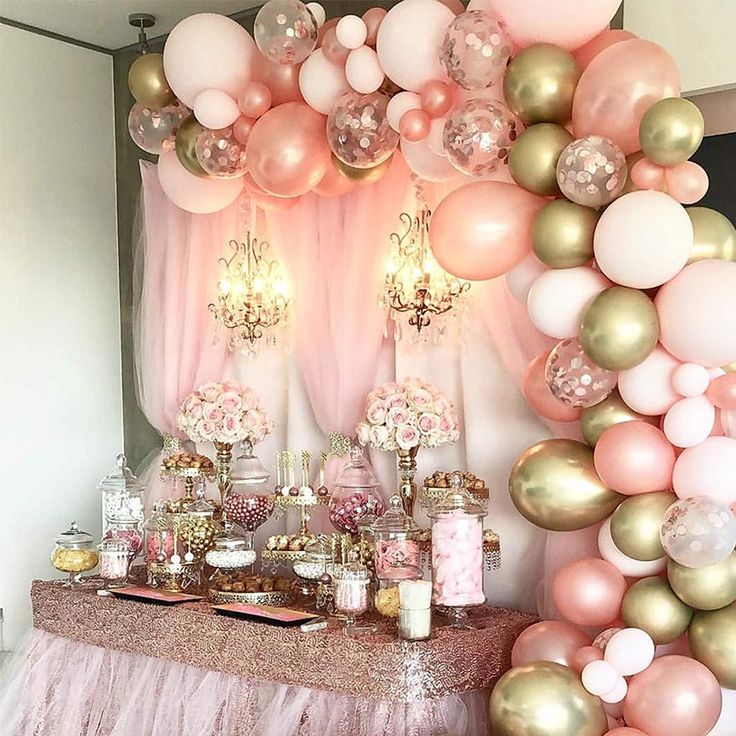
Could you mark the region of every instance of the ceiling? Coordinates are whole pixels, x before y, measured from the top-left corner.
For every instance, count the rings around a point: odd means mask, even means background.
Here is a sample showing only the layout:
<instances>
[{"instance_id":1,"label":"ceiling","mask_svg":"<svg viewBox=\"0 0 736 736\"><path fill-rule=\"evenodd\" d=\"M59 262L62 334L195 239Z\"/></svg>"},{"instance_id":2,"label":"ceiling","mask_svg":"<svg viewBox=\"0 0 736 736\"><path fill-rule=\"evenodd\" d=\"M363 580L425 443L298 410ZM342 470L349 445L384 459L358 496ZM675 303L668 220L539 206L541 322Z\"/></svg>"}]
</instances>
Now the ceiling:
<instances>
[{"instance_id":1,"label":"ceiling","mask_svg":"<svg viewBox=\"0 0 736 736\"><path fill-rule=\"evenodd\" d=\"M156 25L147 31L149 38L167 33L184 17L200 12L212 12L231 14L262 4L262 0L0 0L0 16L87 43L113 50L136 43L137 31L128 24L128 14L135 12L145 12L156 16Z\"/></svg>"}]
</instances>

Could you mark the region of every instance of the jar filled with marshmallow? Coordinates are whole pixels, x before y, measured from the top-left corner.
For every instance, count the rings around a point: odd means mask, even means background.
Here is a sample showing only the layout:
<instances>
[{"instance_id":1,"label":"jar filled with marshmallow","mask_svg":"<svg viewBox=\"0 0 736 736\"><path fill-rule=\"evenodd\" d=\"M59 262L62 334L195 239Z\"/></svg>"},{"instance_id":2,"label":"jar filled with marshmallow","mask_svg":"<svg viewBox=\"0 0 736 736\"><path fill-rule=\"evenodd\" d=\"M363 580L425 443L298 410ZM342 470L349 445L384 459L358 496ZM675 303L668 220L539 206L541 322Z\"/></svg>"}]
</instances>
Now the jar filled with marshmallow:
<instances>
[{"instance_id":1,"label":"jar filled with marshmallow","mask_svg":"<svg viewBox=\"0 0 736 736\"><path fill-rule=\"evenodd\" d=\"M371 578L369 570L353 557L348 563L335 567L332 574L334 589L334 603L336 612L345 618L345 632L349 635L366 632L373 631L375 627L357 626L357 619L368 611L369 603L369 589Z\"/></svg>"},{"instance_id":2,"label":"jar filled with marshmallow","mask_svg":"<svg viewBox=\"0 0 736 736\"><path fill-rule=\"evenodd\" d=\"M126 584L131 559L128 540L113 535L105 538L98 547L99 559L99 568L98 573L104 582L104 588L107 589L120 587Z\"/></svg>"},{"instance_id":3,"label":"jar filled with marshmallow","mask_svg":"<svg viewBox=\"0 0 736 736\"><path fill-rule=\"evenodd\" d=\"M380 579L391 573L398 563L419 567L420 554L418 542L414 539L418 529L412 517L405 513L400 496L394 495L389 500L389 507L385 514L375 520L372 527L374 539L374 554L376 575Z\"/></svg>"}]
</instances>

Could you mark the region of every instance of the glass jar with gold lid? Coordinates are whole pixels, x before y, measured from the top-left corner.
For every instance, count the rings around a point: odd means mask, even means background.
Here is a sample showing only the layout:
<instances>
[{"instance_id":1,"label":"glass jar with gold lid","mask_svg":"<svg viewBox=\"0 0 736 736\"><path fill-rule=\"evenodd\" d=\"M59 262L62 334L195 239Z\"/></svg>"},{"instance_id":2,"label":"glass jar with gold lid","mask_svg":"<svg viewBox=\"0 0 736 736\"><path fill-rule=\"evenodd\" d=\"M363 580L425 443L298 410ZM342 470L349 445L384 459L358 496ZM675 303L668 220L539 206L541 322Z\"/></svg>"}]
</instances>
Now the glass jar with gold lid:
<instances>
[{"instance_id":1,"label":"glass jar with gold lid","mask_svg":"<svg viewBox=\"0 0 736 736\"><path fill-rule=\"evenodd\" d=\"M63 584L67 587L75 588L84 587L81 578L82 573L90 571L97 566L99 559L98 552L93 547L93 536L89 533L80 529L76 521L72 521L68 529L57 536L55 540L56 545L51 557L52 565L60 572L68 573L69 577Z\"/></svg>"},{"instance_id":2,"label":"glass jar with gold lid","mask_svg":"<svg viewBox=\"0 0 736 736\"><path fill-rule=\"evenodd\" d=\"M376 519L372 526L374 541L374 554L376 574L379 579L389 573L394 574L396 565L419 567L420 557L419 545L415 538L418 528L413 519L404 510L400 495L394 495L389 500L389 507L384 515Z\"/></svg>"},{"instance_id":3,"label":"glass jar with gold lid","mask_svg":"<svg viewBox=\"0 0 736 736\"><path fill-rule=\"evenodd\" d=\"M381 515L385 509L381 496L381 486L373 471L363 457L363 449L354 445L350 450L350 461L343 466L334 482L329 507L329 519L338 531L354 535L358 533L360 520L368 514Z\"/></svg>"}]
</instances>

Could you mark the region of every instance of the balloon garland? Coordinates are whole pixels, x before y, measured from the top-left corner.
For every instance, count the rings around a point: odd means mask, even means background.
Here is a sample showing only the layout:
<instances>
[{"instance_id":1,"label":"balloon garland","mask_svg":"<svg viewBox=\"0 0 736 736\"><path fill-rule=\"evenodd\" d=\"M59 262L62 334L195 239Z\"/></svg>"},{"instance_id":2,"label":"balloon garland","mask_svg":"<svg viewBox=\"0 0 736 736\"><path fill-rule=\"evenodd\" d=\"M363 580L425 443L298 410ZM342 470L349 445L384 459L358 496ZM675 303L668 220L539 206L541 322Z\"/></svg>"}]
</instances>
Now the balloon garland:
<instances>
[{"instance_id":1,"label":"balloon garland","mask_svg":"<svg viewBox=\"0 0 736 736\"><path fill-rule=\"evenodd\" d=\"M681 95L678 69L664 48L625 31L606 29L619 0L471 0L466 11L457 0L402 0L392 7L328 20L319 3L269 0L257 14L253 37L225 16L207 13L190 16L173 28L162 54L146 54L132 65L128 82L136 101L129 118L130 135L142 149L159 154L159 176L164 192L177 206L192 212L215 212L231 204L244 187L259 207L287 210L308 193L335 198L380 179L398 156L420 178L459 185L435 208L430 243L440 266L461 279L489 279L502 275L538 330L560 342L529 363L523 392L536 412L553 421L579 422L583 441L549 438L524 451L510 471L510 499L525 518L545 530L571 532L597 525L598 555L568 563L551 580L551 594L562 621L544 621L523 632L514 648L511 668L490 696L490 716L495 736L725 736L732 732L736 701L736 299L736 229L720 212L693 205L708 191L708 176L691 158L704 136L703 115Z\"/></svg>"}]
</instances>

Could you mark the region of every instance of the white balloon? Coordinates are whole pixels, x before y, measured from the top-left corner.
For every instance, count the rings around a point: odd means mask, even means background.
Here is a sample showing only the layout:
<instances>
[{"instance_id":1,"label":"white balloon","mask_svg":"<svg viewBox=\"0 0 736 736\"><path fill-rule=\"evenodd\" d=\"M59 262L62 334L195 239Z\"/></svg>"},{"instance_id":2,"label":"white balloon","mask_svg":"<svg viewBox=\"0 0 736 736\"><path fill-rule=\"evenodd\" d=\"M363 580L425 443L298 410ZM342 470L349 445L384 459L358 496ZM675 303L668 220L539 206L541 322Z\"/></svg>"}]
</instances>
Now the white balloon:
<instances>
[{"instance_id":1,"label":"white balloon","mask_svg":"<svg viewBox=\"0 0 736 736\"><path fill-rule=\"evenodd\" d=\"M721 689L722 697L722 706L720 715L714 727L708 732L706 736L734 736L734 730L736 722L736 690L724 688Z\"/></svg>"},{"instance_id":2,"label":"white balloon","mask_svg":"<svg viewBox=\"0 0 736 736\"><path fill-rule=\"evenodd\" d=\"M315 110L323 114L329 114L338 98L344 93L350 90L344 69L339 65L329 62L321 49L317 49L303 62L299 74L299 87L306 103Z\"/></svg>"},{"instance_id":3,"label":"white balloon","mask_svg":"<svg viewBox=\"0 0 736 736\"><path fill-rule=\"evenodd\" d=\"M325 10L322 5L316 2L310 2L306 4L307 9L311 12L317 24L317 27L320 28L325 22L326 18L326 14Z\"/></svg>"},{"instance_id":4,"label":"white balloon","mask_svg":"<svg viewBox=\"0 0 736 736\"><path fill-rule=\"evenodd\" d=\"M446 152L443 143L443 134L445 123L447 119L446 116L432 119L430 128L430 132L426 140L428 146L432 152L439 156L446 157Z\"/></svg>"},{"instance_id":5,"label":"white balloon","mask_svg":"<svg viewBox=\"0 0 736 736\"><path fill-rule=\"evenodd\" d=\"M565 269L551 269L542 274L533 284L527 297L527 309L532 323L543 333L549 336L562 339L578 335L583 312L592 299L611 285L608 279L599 272L585 266Z\"/></svg>"},{"instance_id":6,"label":"white balloon","mask_svg":"<svg viewBox=\"0 0 736 736\"><path fill-rule=\"evenodd\" d=\"M613 704L620 703L626 697L628 689L628 685L624 677L619 676L613 688L609 692L605 693L600 696L601 700L606 703Z\"/></svg>"},{"instance_id":7,"label":"white balloon","mask_svg":"<svg viewBox=\"0 0 736 736\"><path fill-rule=\"evenodd\" d=\"M384 74L376 53L370 46L362 46L351 51L346 61L345 68L345 75L350 86L356 91L362 94L370 94L379 89L384 80Z\"/></svg>"},{"instance_id":8,"label":"white balloon","mask_svg":"<svg viewBox=\"0 0 736 736\"><path fill-rule=\"evenodd\" d=\"M601 526L598 536L598 547L601 557L618 569L625 577L640 578L656 575L664 571L667 567L668 557L664 556L654 561L641 561L628 557L618 549L613 541L610 530L611 522L610 516Z\"/></svg>"},{"instance_id":9,"label":"white balloon","mask_svg":"<svg viewBox=\"0 0 736 736\"><path fill-rule=\"evenodd\" d=\"M707 389L710 383L711 377L709 371L703 366L696 363L684 363L676 368L672 374L672 385L675 391L684 397L694 397L702 395Z\"/></svg>"},{"instance_id":10,"label":"white balloon","mask_svg":"<svg viewBox=\"0 0 736 736\"><path fill-rule=\"evenodd\" d=\"M646 632L637 628L625 628L613 635L609 641L604 652L604 660L612 665L615 671L622 676L631 676L643 671L650 665L654 658L655 652L655 645L650 635Z\"/></svg>"},{"instance_id":11,"label":"white balloon","mask_svg":"<svg viewBox=\"0 0 736 736\"><path fill-rule=\"evenodd\" d=\"M402 91L393 96L388 103L386 110L386 118L391 128L396 132L400 132L400 121L406 111L417 109L421 109L421 103L420 96L414 92Z\"/></svg>"},{"instance_id":12,"label":"white balloon","mask_svg":"<svg viewBox=\"0 0 736 736\"><path fill-rule=\"evenodd\" d=\"M613 690L618 684L619 675L609 662L602 660L597 660L588 663L583 669L581 674L582 684L588 692L594 695L601 696Z\"/></svg>"},{"instance_id":13,"label":"white balloon","mask_svg":"<svg viewBox=\"0 0 736 736\"><path fill-rule=\"evenodd\" d=\"M443 182L458 178L459 172L451 165L447 159L436 155L429 148L426 141L411 142L402 138L400 144L402 153L409 168L421 178L431 182ZM411 0L416 2L421 0Z\"/></svg>"},{"instance_id":14,"label":"white balloon","mask_svg":"<svg viewBox=\"0 0 736 736\"><path fill-rule=\"evenodd\" d=\"M597 264L610 279L620 285L643 289L659 286L673 278L687 263L693 243L693 227L685 209L670 196L661 192L648 190L631 192L614 201L602 214L595 229L594 240L594 251Z\"/></svg>"},{"instance_id":15,"label":"white balloon","mask_svg":"<svg viewBox=\"0 0 736 736\"><path fill-rule=\"evenodd\" d=\"M693 447L703 442L712 432L715 420L715 407L705 395L679 399L666 413L663 425L664 434L674 446L684 448Z\"/></svg>"},{"instance_id":16,"label":"white balloon","mask_svg":"<svg viewBox=\"0 0 736 736\"><path fill-rule=\"evenodd\" d=\"M642 363L635 367L619 373L618 385L619 393L626 404L635 411L650 416L656 416L664 413L680 398L672 386L672 373L680 365L679 361L658 345Z\"/></svg>"},{"instance_id":17,"label":"white balloon","mask_svg":"<svg viewBox=\"0 0 736 736\"><path fill-rule=\"evenodd\" d=\"M522 304L526 305L528 294L533 284L539 276L549 270L547 266L537 258L533 251L515 267L505 274L505 279L507 287L516 300Z\"/></svg>"},{"instance_id":18,"label":"white balloon","mask_svg":"<svg viewBox=\"0 0 736 736\"><path fill-rule=\"evenodd\" d=\"M205 128L216 130L223 129L233 124L241 114L238 106L235 100L225 93L215 89L207 89L198 94L194 101L193 111L196 118Z\"/></svg>"},{"instance_id":19,"label":"white balloon","mask_svg":"<svg viewBox=\"0 0 736 736\"><path fill-rule=\"evenodd\" d=\"M356 49L360 47L365 43L367 36L367 27L364 21L359 17L355 15L346 15L339 20L335 28L337 39L342 46L348 49Z\"/></svg>"}]
</instances>

